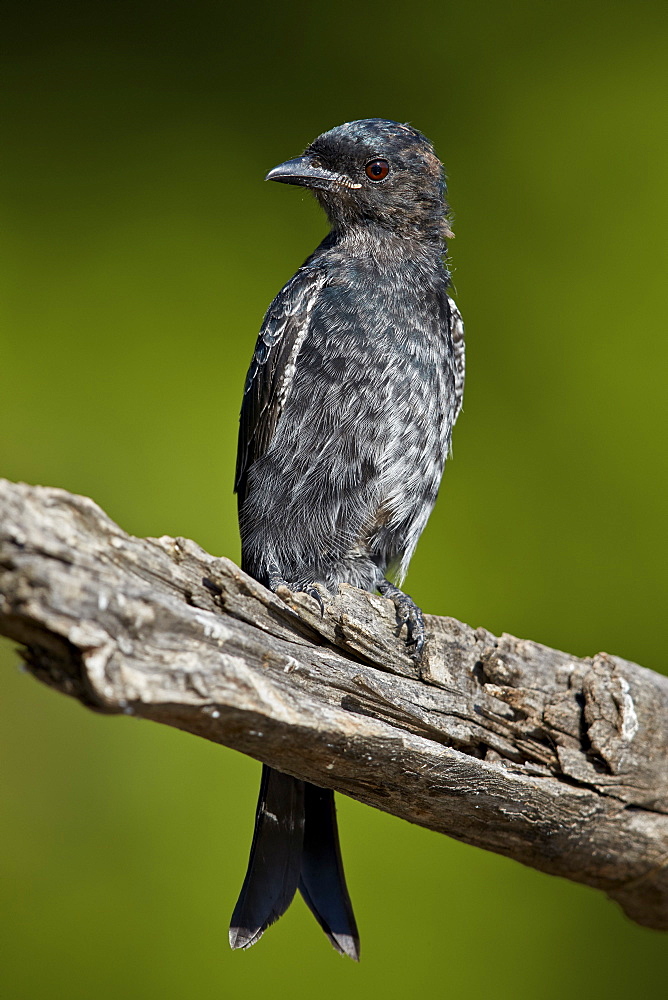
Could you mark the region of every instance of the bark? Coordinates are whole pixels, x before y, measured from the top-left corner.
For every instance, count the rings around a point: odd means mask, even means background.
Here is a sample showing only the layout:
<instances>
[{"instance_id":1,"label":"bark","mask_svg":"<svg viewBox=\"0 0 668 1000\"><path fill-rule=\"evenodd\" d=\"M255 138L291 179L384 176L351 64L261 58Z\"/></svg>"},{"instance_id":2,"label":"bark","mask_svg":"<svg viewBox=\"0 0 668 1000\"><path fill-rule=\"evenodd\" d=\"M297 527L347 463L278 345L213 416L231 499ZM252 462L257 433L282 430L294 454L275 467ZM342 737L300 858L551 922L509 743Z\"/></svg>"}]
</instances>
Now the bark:
<instances>
[{"instance_id":1,"label":"bark","mask_svg":"<svg viewBox=\"0 0 668 1000\"><path fill-rule=\"evenodd\" d=\"M243 752L295 776L331 788L403 818L545 871L602 889L637 923L668 930L668 678L606 653L583 659L505 634L500 637L449 618L427 616L429 637L419 662L408 652L390 601L346 586L328 599L325 616L307 595L271 594L225 558L214 558L188 539L140 539L127 535L90 500L62 491L0 481L0 633L19 641L27 667L37 678L102 713L129 713L176 727Z\"/></svg>"}]
</instances>

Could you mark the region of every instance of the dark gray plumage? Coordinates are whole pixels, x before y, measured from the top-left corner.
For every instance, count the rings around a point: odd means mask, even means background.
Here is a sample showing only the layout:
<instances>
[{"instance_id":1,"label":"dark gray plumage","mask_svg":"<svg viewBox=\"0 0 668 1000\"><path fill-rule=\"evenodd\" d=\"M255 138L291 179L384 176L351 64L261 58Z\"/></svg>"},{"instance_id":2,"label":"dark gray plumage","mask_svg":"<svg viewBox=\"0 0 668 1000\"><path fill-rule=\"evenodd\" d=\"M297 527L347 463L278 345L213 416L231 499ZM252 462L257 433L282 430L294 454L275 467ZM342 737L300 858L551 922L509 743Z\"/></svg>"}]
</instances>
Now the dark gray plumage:
<instances>
[{"instance_id":1,"label":"dark gray plumage","mask_svg":"<svg viewBox=\"0 0 668 1000\"><path fill-rule=\"evenodd\" d=\"M272 169L267 178L311 188L329 216L332 231L277 296L267 312L247 378L241 415L236 479L244 570L275 590L281 583L324 600L317 584L333 591L342 582L385 594L396 602L398 622L407 626L407 640L421 650L425 627L419 608L385 577L392 572L400 585L436 498L455 422L461 408L464 378L464 343L461 317L448 293L449 275L443 263L444 241L449 235L443 169L429 141L412 127L378 118L344 124L318 137L303 156ZM231 946L248 947L288 906L298 888L337 949L358 958L359 942L340 857L333 794L264 768L249 870L232 921Z\"/></svg>"}]
</instances>

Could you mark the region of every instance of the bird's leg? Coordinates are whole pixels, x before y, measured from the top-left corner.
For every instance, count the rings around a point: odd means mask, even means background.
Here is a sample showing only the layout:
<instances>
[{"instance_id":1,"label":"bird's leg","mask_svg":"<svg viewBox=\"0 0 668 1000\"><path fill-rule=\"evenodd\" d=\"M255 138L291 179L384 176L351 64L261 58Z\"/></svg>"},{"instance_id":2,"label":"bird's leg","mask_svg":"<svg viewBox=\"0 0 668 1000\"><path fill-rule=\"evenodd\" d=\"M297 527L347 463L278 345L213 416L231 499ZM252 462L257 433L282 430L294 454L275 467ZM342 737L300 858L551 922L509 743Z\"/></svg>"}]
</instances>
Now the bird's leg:
<instances>
[{"instance_id":1,"label":"bird's leg","mask_svg":"<svg viewBox=\"0 0 668 1000\"><path fill-rule=\"evenodd\" d=\"M419 654L424 646L425 636L425 628L423 614L420 608L414 602L411 597L382 577L380 577L376 585L381 595L393 601L395 606L399 632L405 624L407 632L407 644L415 646L415 651Z\"/></svg>"},{"instance_id":2,"label":"bird's leg","mask_svg":"<svg viewBox=\"0 0 668 1000\"><path fill-rule=\"evenodd\" d=\"M279 587L284 587L293 593L305 593L316 601L320 607L321 617L324 617L325 607L323 596L321 592L322 588L315 580L307 582L300 586L289 582L284 579L276 565L272 564L269 568L268 575L268 586L273 592L277 591Z\"/></svg>"}]
</instances>

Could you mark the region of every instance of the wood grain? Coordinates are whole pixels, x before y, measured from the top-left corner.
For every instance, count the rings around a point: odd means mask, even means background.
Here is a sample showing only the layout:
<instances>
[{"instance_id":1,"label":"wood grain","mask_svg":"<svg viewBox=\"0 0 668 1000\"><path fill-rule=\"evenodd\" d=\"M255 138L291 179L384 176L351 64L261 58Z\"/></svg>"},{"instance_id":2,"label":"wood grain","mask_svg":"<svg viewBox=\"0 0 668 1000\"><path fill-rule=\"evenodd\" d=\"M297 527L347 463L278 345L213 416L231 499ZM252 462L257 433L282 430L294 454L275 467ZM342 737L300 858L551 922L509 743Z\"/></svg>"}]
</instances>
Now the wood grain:
<instances>
[{"instance_id":1,"label":"wood grain","mask_svg":"<svg viewBox=\"0 0 668 1000\"><path fill-rule=\"evenodd\" d=\"M61 490L0 482L0 633L17 640L29 670L42 681L101 713L131 713L230 746L295 776L338 791L413 822L549 872L604 890L637 923L668 930L668 678L606 653L583 659L505 634L500 637L449 618L427 617L429 637L421 659L416 662L398 634L391 602L346 586L328 600L325 616L307 595L271 594L228 560L214 558L186 538L139 539L122 532L91 500Z\"/></svg>"}]
</instances>

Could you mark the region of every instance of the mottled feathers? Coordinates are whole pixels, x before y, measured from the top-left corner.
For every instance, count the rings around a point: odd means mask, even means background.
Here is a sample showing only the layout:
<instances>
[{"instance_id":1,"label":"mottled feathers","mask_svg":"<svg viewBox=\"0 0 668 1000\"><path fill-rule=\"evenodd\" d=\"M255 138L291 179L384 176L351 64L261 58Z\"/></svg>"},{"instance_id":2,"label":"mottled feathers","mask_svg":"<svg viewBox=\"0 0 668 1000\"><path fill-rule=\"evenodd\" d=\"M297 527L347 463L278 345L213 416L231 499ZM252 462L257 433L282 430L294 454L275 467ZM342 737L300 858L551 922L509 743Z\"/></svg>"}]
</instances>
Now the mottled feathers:
<instances>
[{"instance_id":1,"label":"mottled feathers","mask_svg":"<svg viewBox=\"0 0 668 1000\"><path fill-rule=\"evenodd\" d=\"M318 137L304 154L273 169L267 178L312 189L330 219L332 231L276 297L265 316L246 381L241 414L235 489L238 494L243 568L262 583L276 587L280 580L294 590L311 590L318 583L331 590L343 582L383 593L396 603L397 615L418 653L425 639L423 615L410 598L385 579L391 573L400 584L420 535L434 506L462 399L464 383L464 340L462 319L449 294L449 276L443 261L444 239L451 235L442 166L426 137L410 126L378 118L345 124ZM341 862L333 794L264 767L248 870L230 929L232 947L249 947L288 906L298 888L336 949L358 958L359 939Z\"/></svg>"}]
</instances>

